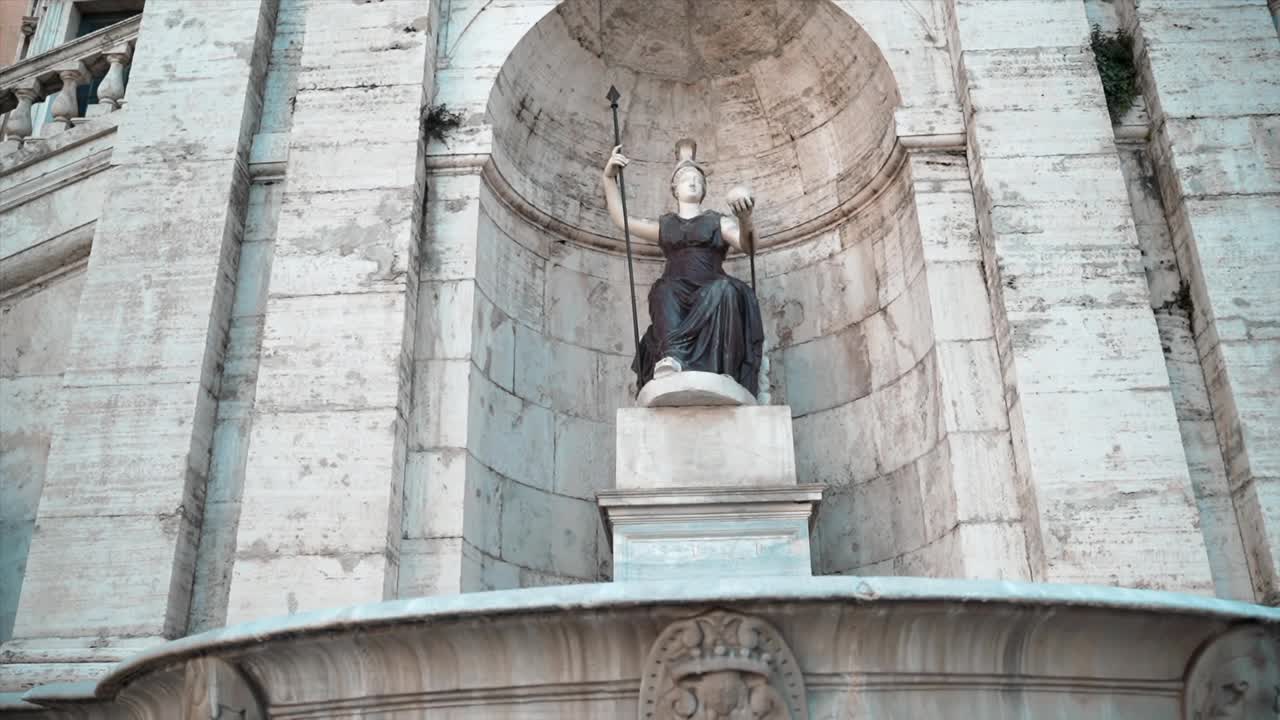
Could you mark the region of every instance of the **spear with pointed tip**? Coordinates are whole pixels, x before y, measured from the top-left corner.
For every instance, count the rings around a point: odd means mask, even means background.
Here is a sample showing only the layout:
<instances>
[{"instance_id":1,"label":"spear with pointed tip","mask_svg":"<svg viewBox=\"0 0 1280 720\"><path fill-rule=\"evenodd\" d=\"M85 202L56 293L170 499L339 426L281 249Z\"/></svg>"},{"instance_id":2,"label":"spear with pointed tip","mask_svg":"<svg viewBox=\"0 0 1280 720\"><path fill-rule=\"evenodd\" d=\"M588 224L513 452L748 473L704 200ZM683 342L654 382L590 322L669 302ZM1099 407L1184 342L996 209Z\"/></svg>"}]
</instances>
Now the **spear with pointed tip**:
<instances>
[{"instance_id":1,"label":"spear with pointed tip","mask_svg":"<svg viewBox=\"0 0 1280 720\"><path fill-rule=\"evenodd\" d=\"M633 325L633 336L637 358L640 351L640 336L638 326L638 316L631 244L629 232L629 222L626 199L623 168L618 167L617 180L620 194L629 283ZM614 147L621 145L619 120L618 115L618 101L621 95L615 86L611 85L607 97L611 105L614 133Z\"/></svg>"}]
</instances>

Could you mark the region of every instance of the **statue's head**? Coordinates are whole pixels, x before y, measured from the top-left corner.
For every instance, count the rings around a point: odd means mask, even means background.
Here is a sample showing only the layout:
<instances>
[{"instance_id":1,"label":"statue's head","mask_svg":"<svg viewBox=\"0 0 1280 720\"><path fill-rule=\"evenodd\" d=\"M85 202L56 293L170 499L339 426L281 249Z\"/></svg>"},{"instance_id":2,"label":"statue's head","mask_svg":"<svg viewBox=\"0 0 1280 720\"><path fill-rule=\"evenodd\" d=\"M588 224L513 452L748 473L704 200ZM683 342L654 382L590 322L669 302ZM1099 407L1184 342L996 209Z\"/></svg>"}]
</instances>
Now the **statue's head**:
<instances>
[{"instance_id":1,"label":"statue's head","mask_svg":"<svg viewBox=\"0 0 1280 720\"><path fill-rule=\"evenodd\" d=\"M690 139L682 139L676 143L677 162L671 177L671 193L679 202L701 202L706 196L706 174L704 168L696 162L696 142Z\"/></svg>"}]
</instances>

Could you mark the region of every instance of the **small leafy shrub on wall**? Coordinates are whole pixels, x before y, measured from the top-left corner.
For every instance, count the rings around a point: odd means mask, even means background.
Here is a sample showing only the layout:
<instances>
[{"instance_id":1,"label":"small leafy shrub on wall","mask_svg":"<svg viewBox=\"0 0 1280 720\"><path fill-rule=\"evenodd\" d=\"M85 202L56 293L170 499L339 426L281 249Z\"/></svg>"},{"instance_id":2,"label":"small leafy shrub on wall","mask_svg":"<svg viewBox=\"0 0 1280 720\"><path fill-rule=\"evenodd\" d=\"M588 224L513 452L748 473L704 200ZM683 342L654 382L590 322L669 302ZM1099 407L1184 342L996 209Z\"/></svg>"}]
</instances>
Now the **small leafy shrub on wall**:
<instances>
[{"instance_id":1,"label":"small leafy shrub on wall","mask_svg":"<svg viewBox=\"0 0 1280 720\"><path fill-rule=\"evenodd\" d=\"M452 111L444 103L423 108L421 112L421 131L424 141L434 139L447 144L447 135L462 125L463 117L461 113Z\"/></svg>"},{"instance_id":2,"label":"small leafy shrub on wall","mask_svg":"<svg viewBox=\"0 0 1280 720\"><path fill-rule=\"evenodd\" d=\"M1114 33L1104 33L1098 25L1094 25L1091 34L1091 43L1102 84L1109 112L1113 122L1119 121L1133 105L1139 93L1136 69L1133 58L1133 37L1122 29Z\"/></svg>"}]
</instances>

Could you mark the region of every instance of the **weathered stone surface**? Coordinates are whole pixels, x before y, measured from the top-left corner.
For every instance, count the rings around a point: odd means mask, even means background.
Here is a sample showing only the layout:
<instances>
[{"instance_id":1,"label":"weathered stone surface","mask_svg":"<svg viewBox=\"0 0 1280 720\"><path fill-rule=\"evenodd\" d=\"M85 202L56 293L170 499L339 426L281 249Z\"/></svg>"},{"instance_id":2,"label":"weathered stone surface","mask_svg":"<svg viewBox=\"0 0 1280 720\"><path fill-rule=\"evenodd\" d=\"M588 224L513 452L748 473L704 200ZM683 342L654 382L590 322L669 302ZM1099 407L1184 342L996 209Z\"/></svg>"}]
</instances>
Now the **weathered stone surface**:
<instances>
[{"instance_id":1,"label":"weathered stone surface","mask_svg":"<svg viewBox=\"0 0 1280 720\"><path fill-rule=\"evenodd\" d=\"M692 580L710 577L746 576L765 577L790 576L808 577L811 571L809 526L812 507L822 498L821 486L773 485L741 486L736 487L660 488L606 491L599 494L599 503L607 517L612 535L614 580L627 582L664 579Z\"/></svg>"},{"instance_id":2,"label":"weathered stone surface","mask_svg":"<svg viewBox=\"0 0 1280 720\"><path fill-rule=\"evenodd\" d=\"M1152 161L1168 219L1191 321L1236 510L1256 600L1272 602L1280 595L1277 509L1268 493L1253 494L1254 479L1275 477L1279 454L1272 451L1280 421L1273 374L1280 347L1265 328L1274 325L1280 303L1270 279L1278 268L1272 241L1277 220L1275 160L1279 147L1275 132L1280 114L1280 86L1268 68L1279 54L1274 35L1267 34L1269 15L1261 2L1192 4L1162 1L1138 4L1127 1L1117 4L1121 23L1132 29L1140 50L1138 67L1153 126Z\"/></svg>"},{"instance_id":3,"label":"weathered stone surface","mask_svg":"<svg viewBox=\"0 0 1280 720\"><path fill-rule=\"evenodd\" d=\"M554 443L554 417L551 411L510 394L481 376L473 375L471 379L471 409L467 431L468 447L479 460L505 476L543 490L550 490L552 482Z\"/></svg>"},{"instance_id":4,"label":"weathered stone surface","mask_svg":"<svg viewBox=\"0 0 1280 720\"><path fill-rule=\"evenodd\" d=\"M466 359L413 360L438 354L433 350L415 353L424 180L418 158L422 142L416 122L404 123L402 117L416 118L432 95L434 78L425 63L435 52L435 5L397 1L326 9L323 4L307 5L285 170L288 181L280 204L255 401L255 418L245 470L245 484L228 616L245 620L319 602L326 596L368 601L396 593L408 452L443 447L436 438L423 437L422 414L412 412L413 380L431 369L470 365ZM402 62L417 63L425 72L379 74L375 81L346 83L369 77L383 51ZM325 498L344 494L351 502L332 508ZM448 339L450 349L468 341Z\"/></svg>"},{"instance_id":5,"label":"weathered stone surface","mask_svg":"<svg viewBox=\"0 0 1280 720\"><path fill-rule=\"evenodd\" d=\"M1183 589L1271 602L1280 491L1275 426L1276 191L1275 29L1260 0L1069 2L1051 0L788 3L660 1L635 13L620 0L555 2L266 0L194 14L181 1L149 1L125 110L94 117L0 157L0 404L0 458L0 639L19 601L29 616L1 652L0 691L52 679L89 680L125 655L122 644L337 603L599 580L612 576L609 540L593 501L616 484L615 411L635 404L627 264L600 211L599 162L613 135L596 86L623 88L622 133L634 162L627 189L634 214L668 210L669 141L694 133L714 167L711 203L739 180L755 185L765 234L754 268L767 332L767 402L791 405L795 477L832 486L814 530L811 562L819 572L1059 580ZM1090 22L1133 31L1146 102L1113 130L1087 43ZM1165 717L1183 667L1170 665L1127 711ZM32 48L50 49L79 22L66 1L49 2ZM635 260L639 326L661 262L647 254ZM461 126L429 138L422 111L441 104L461 113ZM812 707L831 714L850 711L825 674ZM879 715L947 714L949 703L878 705ZM968 710L979 716L1008 714L1008 686ZM737 449L755 435L738 433L734 455L753 472L770 466ZM1144 126L1153 170L1133 173ZM727 271L747 280L748 260L734 253ZM329 712L290 697L287 712ZM791 456L766 444L765 461ZM634 711L631 699L600 712Z\"/></svg>"},{"instance_id":6,"label":"weathered stone surface","mask_svg":"<svg viewBox=\"0 0 1280 720\"><path fill-rule=\"evenodd\" d=\"M1166 388L1167 378L1142 279L1128 200L1117 158L1105 138L1061 132L1045 151L1012 152L971 132L969 143L987 279L1001 288L994 322L1020 480L1030 491L1043 544L1045 579L1106 582L1205 591L1211 582L1208 563L1172 405ZM1018 13L1018 24L1056 26L1043 36L1012 36L989 22L990 4L951 0L957 45L951 49L961 72L962 97L977 126L996 127L1012 114L1053 110L1063 100L1092 110L1091 128L1106 116L1096 74L1085 44L1088 31L1083 5L1030 0L1002 7ZM1166 555L1153 566L1144 538L1178 536L1184 552ZM1125 485L1104 489L1095 478L1112 476ZM1017 96L1006 90L1012 81L1019 88ZM1088 493L1079 483L1090 477Z\"/></svg>"},{"instance_id":7,"label":"weathered stone surface","mask_svg":"<svg viewBox=\"0 0 1280 720\"><path fill-rule=\"evenodd\" d=\"M42 493L51 440L62 413L63 395L61 377L72 326L64 318L74 316L85 273L72 271L38 292L0 301L0 393L0 479L0 553L0 642L8 638L12 630L38 507Z\"/></svg>"},{"instance_id":8,"label":"weathered stone surface","mask_svg":"<svg viewBox=\"0 0 1280 720\"><path fill-rule=\"evenodd\" d=\"M1145 720L1178 716L1183 697L1181 678L1201 647L1261 649L1268 658L1275 643L1276 612L1258 606L1131 590L1003 582L942 581L907 578L724 578L714 584L687 582L604 584L458 597L423 598L306 614L225 630L178 643L131 661L108 677L98 691L145 718L166 717L170 669L213 656L236 665L262 692L263 702L273 709L372 714L402 708L408 697L431 711L444 710L463 718L534 718L548 710L547 688L572 694L570 717L623 717L636 714L637 692L650 648L670 624L716 609L764 619L787 644L804 679L810 711L819 717L851 712L873 716L971 717L1033 711L1066 718L1079 711ZM1246 644L1214 640L1233 626L1253 640ZM359 668L377 669L377 684L353 684ZM1069 658L1052 648L1086 647ZM867 692L865 682L878 682L877 692Z\"/></svg>"},{"instance_id":9,"label":"weathered stone surface","mask_svg":"<svg viewBox=\"0 0 1280 720\"><path fill-rule=\"evenodd\" d=\"M873 398L867 397L824 411L817 412L793 419L795 429L797 472L801 482L810 483L843 484L867 480L876 476L881 466L876 445L877 426ZM841 438L839 444L828 441L833 436Z\"/></svg>"},{"instance_id":10,"label":"weathered stone surface","mask_svg":"<svg viewBox=\"0 0 1280 720\"><path fill-rule=\"evenodd\" d=\"M784 370L788 402L797 416L851 402L867 395L871 389L871 370L868 355L868 342L860 325L855 324L838 333L824 336L808 342L784 348L781 359Z\"/></svg>"},{"instance_id":11,"label":"weathered stone surface","mask_svg":"<svg viewBox=\"0 0 1280 720\"><path fill-rule=\"evenodd\" d=\"M1200 523L1218 596L1247 600L1253 598L1253 588L1219 438L1213 422L1213 407L1192 328L1194 311L1182 299L1188 295L1189 280L1183 279L1149 154L1138 148L1127 148L1122 157L1151 293L1151 303L1160 333L1170 385L1199 512Z\"/></svg>"}]
</instances>

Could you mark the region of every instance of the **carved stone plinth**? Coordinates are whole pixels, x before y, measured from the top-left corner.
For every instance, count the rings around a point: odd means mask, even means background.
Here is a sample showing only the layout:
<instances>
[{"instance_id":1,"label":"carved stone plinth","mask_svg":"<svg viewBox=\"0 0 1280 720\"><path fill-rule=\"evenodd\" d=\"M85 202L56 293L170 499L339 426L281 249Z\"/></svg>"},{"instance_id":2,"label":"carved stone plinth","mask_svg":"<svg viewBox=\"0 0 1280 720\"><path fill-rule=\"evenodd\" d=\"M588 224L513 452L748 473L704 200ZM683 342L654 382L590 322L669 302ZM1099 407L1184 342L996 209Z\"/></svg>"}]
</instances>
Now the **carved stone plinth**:
<instances>
[{"instance_id":1,"label":"carved stone plinth","mask_svg":"<svg viewBox=\"0 0 1280 720\"><path fill-rule=\"evenodd\" d=\"M616 489L597 495L614 550L614 581L700 578L719 576L810 576L810 533L814 507L823 494L821 485L797 485L790 408L783 406L627 408L618 411Z\"/></svg>"},{"instance_id":2,"label":"carved stone plinth","mask_svg":"<svg viewBox=\"0 0 1280 720\"><path fill-rule=\"evenodd\" d=\"M615 487L620 490L690 487L750 487L794 485L796 481L795 458L790 408L786 406L746 406L742 407L694 407L624 408L617 411L616 477Z\"/></svg>"},{"instance_id":3,"label":"carved stone plinth","mask_svg":"<svg viewBox=\"0 0 1280 720\"><path fill-rule=\"evenodd\" d=\"M615 581L675 579L702 579L719 576L809 576L811 572L810 535L813 507L822 499L821 485L794 485L763 488L674 488L662 490L620 490L599 493L599 502L604 512L613 547Z\"/></svg>"}]
</instances>

